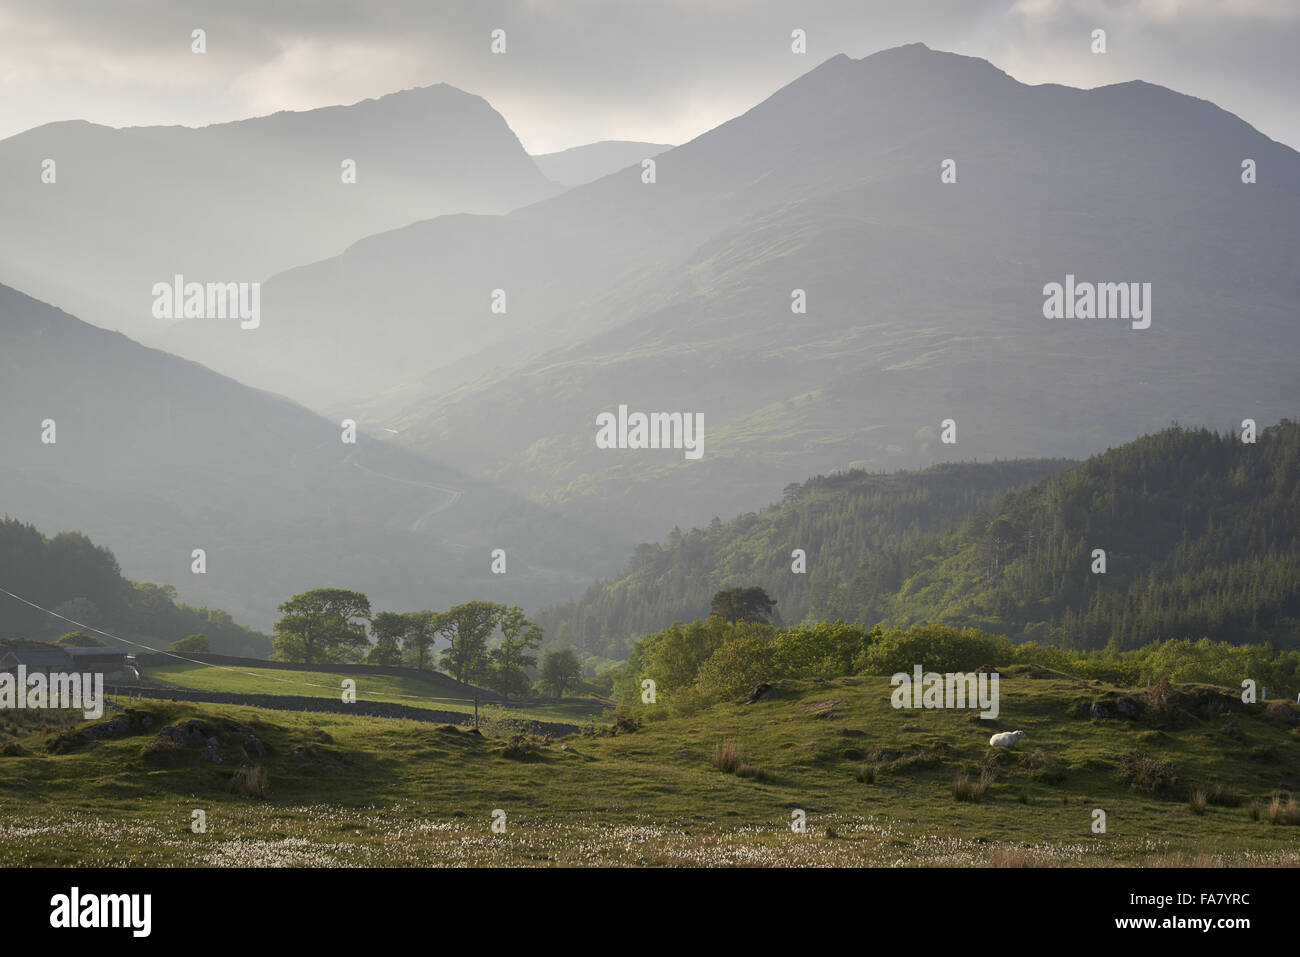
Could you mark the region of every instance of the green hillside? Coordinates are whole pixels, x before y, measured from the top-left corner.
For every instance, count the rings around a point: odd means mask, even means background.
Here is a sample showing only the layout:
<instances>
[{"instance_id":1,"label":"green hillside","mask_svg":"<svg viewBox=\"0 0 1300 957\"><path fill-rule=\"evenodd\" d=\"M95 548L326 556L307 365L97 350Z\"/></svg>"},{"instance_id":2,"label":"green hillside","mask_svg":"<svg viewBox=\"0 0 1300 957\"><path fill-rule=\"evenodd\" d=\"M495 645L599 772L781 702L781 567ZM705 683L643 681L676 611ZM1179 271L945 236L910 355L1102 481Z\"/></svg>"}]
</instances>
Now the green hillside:
<instances>
[{"instance_id":1,"label":"green hillside","mask_svg":"<svg viewBox=\"0 0 1300 957\"><path fill-rule=\"evenodd\" d=\"M1026 490L1009 494L990 515L978 515L905 564L905 581L893 591L893 567L869 560L816 611L822 616L894 623L943 622L1078 648L1097 648L1113 640L1119 648L1133 648L1162 638L1185 637L1234 642L1268 642L1283 648L1300 648L1300 424L1286 420L1260 432L1256 444L1243 443L1239 434L1171 428L1108 451ZM1105 574L1093 574L1094 549L1105 550Z\"/></svg>"},{"instance_id":2,"label":"green hillside","mask_svg":"<svg viewBox=\"0 0 1300 957\"><path fill-rule=\"evenodd\" d=\"M593 655L622 658L636 637L708 613L711 595L726 587L761 585L778 601L777 612L787 622L802 621L810 611L824 605L840 584L852 578L866 555L888 555L893 563L925 546L931 537L960 523L981 509L992 509L1007 491L1033 483L1074 463L1055 459L941 464L923 470L876 474L855 470L815 478L786 488L782 503L686 533L674 528L665 543L639 545L619 578L594 584L579 599L543 609L537 618L555 642L572 644ZM793 573L791 552L798 547L807 553L807 574Z\"/></svg>"},{"instance_id":3,"label":"green hillside","mask_svg":"<svg viewBox=\"0 0 1300 957\"><path fill-rule=\"evenodd\" d=\"M1231 692L1190 684L1159 696L1035 667L1006 669L997 721L956 710L893 710L888 677L867 675L780 683L764 701L721 703L692 715L622 723L620 732L542 741L489 729L486 735L401 721L145 702L89 725L70 716L7 713L0 720L0 863L7 865L537 865L828 865L1300 865L1293 794L1300 792L1298 710L1288 702L1236 705ZM1091 704L1123 698L1135 702L1137 717L1093 717ZM1017 728L1029 736L1014 752L988 748L989 733ZM492 813L506 812L506 833L491 833ZM191 830L194 809L205 811L206 831ZM791 831L795 811L806 814L807 833ZM1093 831L1096 810L1106 812L1106 833ZM211 737L220 763L204 756ZM729 753L739 774L724 770Z\"/></svg>"},{"instance_id":4,"label":"green hillside","mask_svg":"<svg viewBox=\"0 0 1300 957\"><path fill-rule=\"evenodd\" d=\"M724 588L759 585L778 601L777 612L786 623L839 620L894 625L945 623L1071 648L1134 648L1165 638L1188 638L1300 648L1300 425L1285 419L1246 444L1238 433L1171 427L1073 465L1058 459L948 465L884 476L852 471L788 487L784 503L703 529L672 533L664 545L639 545L620 579L595 583L577 600L545 609L538 615L550 634L600 656L623 657L633 637L708 614L710 596ZM807 550L807 575L791 573L792 549ZM1092 573L1094 548L1105 551L1105 574Z\"/></svg>"}]
</instances>

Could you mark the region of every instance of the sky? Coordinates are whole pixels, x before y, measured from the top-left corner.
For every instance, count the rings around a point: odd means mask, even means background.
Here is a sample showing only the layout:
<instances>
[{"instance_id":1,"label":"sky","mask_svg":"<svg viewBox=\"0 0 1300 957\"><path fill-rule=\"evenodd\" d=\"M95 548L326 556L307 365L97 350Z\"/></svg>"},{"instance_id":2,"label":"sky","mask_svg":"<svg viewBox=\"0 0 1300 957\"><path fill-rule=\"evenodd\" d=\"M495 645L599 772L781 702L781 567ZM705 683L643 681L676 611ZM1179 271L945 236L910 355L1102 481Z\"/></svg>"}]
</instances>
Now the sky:
<instances>
[{"instance_id":1,"label":"sky","mask_svg":"<svg viewBox=\"0 0 1300 957\"><path fill-rule=\"evenodd\" d=\"M55 120L83 119L108 125L201 125L351 102L442 81L484 97L502 114L530 153L545 153L609 138L680 144L739 114L838 52L857 57L910 42L986 59L1024 83L1051 82L1089 88L1138 78L1212 101L1279 141L1300 149L1300 73L1295 60L1300 41L1300 0L585 0L28 0L0 0L0 138ZM1106 30L1107 53L1091 53L1092 30ZM807 53L791 52L791 32L806 31ZM207 53L191 52L195 28L206 31ZM492 53L492 31L505 30L506 53Z\"/></svg>"}]
</instances>

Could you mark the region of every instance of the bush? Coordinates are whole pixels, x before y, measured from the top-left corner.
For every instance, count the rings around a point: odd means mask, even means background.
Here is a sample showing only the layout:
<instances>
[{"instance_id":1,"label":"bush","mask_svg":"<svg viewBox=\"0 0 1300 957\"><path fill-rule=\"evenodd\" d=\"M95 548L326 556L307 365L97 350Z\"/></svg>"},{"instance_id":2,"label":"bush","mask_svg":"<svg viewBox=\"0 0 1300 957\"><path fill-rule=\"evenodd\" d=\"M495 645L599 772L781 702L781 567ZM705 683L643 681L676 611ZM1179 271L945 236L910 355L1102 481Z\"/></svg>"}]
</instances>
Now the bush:
<instances>
[{"instance_id":1,"label":"bush","mask_svg":"<svg viewBox=\"0 0 1300 957\"><path fill-rule=\"evenodd\" d=\"M658 697L670 696L694 683L701 665L730 637L740 629L758 627L743 623L736 625L714 616L702 621L695 621L687 624L675 623L663 631L643 637L636 643L628 660L628 665L614 681L617 700L627 705L638 706L641 702L640 680L647 677L655 680Z\"/></svg>"},{"instance_id":2,"label":"bush","mask_svg":"<svg viewBox=\"0 0 1300 957\"><path fill-rule=\"evenodd\" d=\"M853 674L855 658L864 653L869 644L882 633L879 626L869 631L863 626L837 621L792 627L777 634L772 642L771 659L774 676L793 678L811 677L831 678Z\"/></svg>"},{"instance_id":3,"label":"bush","mask_svg":"<svg viewBox=\"0 0 1300 957\"><path fill-rule=\"evenodd\" d=\"M497 704L483 704L479 710L479 730L483 736L496 739L509 739L514 736L526 733L527 721L511 710Z\"/></svg>"},{"instance_id":4,"label":"bush","mask_svg":"<svg viewBox=\"0 0 1300 957\"><path fill-rule=\"evenodd\" d=\"M640 722L628 715L620 715L615 718L610 730L612 735L616 735L620 733L634 733L641 728Z\"/></svg>"},{"instance_id":5,"label":"bush","mask_svg":"<svg viewBox=\"0 0 1300 957\"><path fill-rule=\"evenodd\" d=\"M105 647L107 643L98 638L80 631L65 633L54 643L61 647L81 648L100 647Z\"/></svg>"},{"instance_id":6,"label":"bush","mask_svg":"<svg viewBox=\"0 0 1300 957\"><path fill-rule=\"evenodd\" d=\"M508 738L500 753L504 757L512 760L525 761L538 752L543 741L535 736L524 733L515 733Z\"/></svg>"},{"instance_id":7,"label":"bush","mask_svg":"<svg viewBox=\"0 0 1300 957\"><path fill-rule=\"evenodd\" d=\"M172 643L170 647L171 652L188 653L208 653L210 649L208 638L202 634L192 634L184 638Z\"/></svg>"},{"instance_id":8,"label":"bush","mask_svg":"<svg viewBox=\"0 0 1300 957\"><path fill-rule=\"evenodd\" d=\"M1155 794L1167 794L1178 784L1177 771L1172 764L1134 752L1121 756L1119 764L1119 775L1134 791Z\"/></svg>"},{"instance_id":9,"label":"bush","mask_svg":"<svg viewBox=\"0 0 1300 957\"><path fill-rule=\"evenodd\" d=\"M1177 710L1176 700L1177 696L1168 677L1162 678L1147 690L1142 697L1143 702L1146 706L1148 713L1157 717L1171 717Z\"/></svg>"},{"instance_id":10,"label":"bush","mask_svg":"<svg viewBox=\"0 0 1300 957\"><path fill-rule=\"evenodd\" d=\"M1300 722L1300 716L1289 701L1273 701L1268 703L1266 713L1269 719L1278 723L1288 725L1295 725Z\"/></svg>"},{"instance_id":11,"label":"bush","mask_svg":"<svg viewBox=\"0 0 1300 957\"><path fill-rule=\"evenodd\" d=\"M770 635L750 633L729 637L699 668L695 684L700 696L710 703L735 699L744 695L773 673L773 650Z\"/></svg>"},{"instance_id":12,"label":"bush","mask_svg":"<svg viewBox=\"0 0 1300 957\"><path fill-rule=\"evenodd\" d=\"M969 672L1010 659L1013 646L1005 636L995 636L976 629L957 629L949 626L927 625L904 629L894 628L883 631L876 640L867 646L854 662L855 669L861 673L888 675L903 672L910 674L916 664L931 672Z\"/></svg>"}]
</instances>

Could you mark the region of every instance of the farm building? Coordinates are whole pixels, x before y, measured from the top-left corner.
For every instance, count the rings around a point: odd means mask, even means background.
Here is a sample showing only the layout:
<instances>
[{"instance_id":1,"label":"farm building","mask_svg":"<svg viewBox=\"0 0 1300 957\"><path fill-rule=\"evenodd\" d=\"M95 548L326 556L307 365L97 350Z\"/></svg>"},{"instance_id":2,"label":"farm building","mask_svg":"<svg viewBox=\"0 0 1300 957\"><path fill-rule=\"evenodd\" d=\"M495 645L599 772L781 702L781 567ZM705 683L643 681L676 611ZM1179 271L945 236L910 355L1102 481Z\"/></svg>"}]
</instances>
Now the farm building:
<instances>
[{"instance_id":1,"label":"farm building","mask_svg":"<svg viewBox=\"0 0 1300 957\"><path fill-rule=\"evenodd\" d=\"M125 679L138 677L133 658L120 649L102 648L58 648L51 646L47 648L9 648L0 655L0 672L15 674L20 665L25 667L27 674L42 673L102 673L106 679Z\"/></svg>"}]
</instances>

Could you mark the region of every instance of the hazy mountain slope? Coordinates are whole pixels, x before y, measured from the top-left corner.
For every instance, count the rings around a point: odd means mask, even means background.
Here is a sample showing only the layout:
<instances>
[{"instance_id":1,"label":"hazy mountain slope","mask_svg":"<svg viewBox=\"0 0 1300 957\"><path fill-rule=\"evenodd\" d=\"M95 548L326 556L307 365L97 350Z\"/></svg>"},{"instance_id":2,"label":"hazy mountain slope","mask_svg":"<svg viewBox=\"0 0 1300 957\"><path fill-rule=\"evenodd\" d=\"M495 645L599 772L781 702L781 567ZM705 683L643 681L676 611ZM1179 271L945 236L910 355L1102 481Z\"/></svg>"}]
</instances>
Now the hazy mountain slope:
<instances>
[{"instance_id":1,"label":"hazy mountain slope","mask_svg":"<svg viewBox=\"0 0 1300 957\"><path fill-rule=\"evenodd\" d=\"M546 177L567 187L582 185L634 165L640 166L644 159L653 157L673 147L668 144L658 144L630 141L602 141L547 154L535 154L531 157Z\"/></svg>"},{"instance_id":2,"label":"hazy mountain slope","mask_svg":"<svg viewBox=\"0 0 1300 957\"><path fill-rule=\"evenodd\" d=\"M577 583L598 573L616 552L607 539L444 466L368 437L364 418L356 445L341 442L342 428L288 401L240 385L196 364L139 345L124 336L93 327L7 287L0 287L0 509L48 531L79 530L113 547L127 577L175 584L183 600L220 607L255 626L267 627L279 602L305 588L332 585L365 589L380 608L433 608L474 597L520 602L562 597ZM507 575L489 574L490 549L507 549ZM191 552L198 547L207 550L207 574L191 573ZM42 443L45 420L53 420L55 443Z\"/></svg>"},{"instance_id":3,"label":"hazy mountain slope","mask_svg":"<svg viewBox=\"0 0 1300 957\"><path fill-rule=\"evenodd\" d=\"M0 233L0 278L103 326L145 336L160 334L164 320L153 319L151 287L179 273L199 282L253 282L300 264L336 254L356 238L448 212L502 212L554 193L557 187L542 176L502 117L481 98L442 84L352 104L196 128L162 127L109 128L80 121L52 123L0 141L0 220L22 226ZM56 160L57 182L41 182L42 162ZM342 183L343 160L356 161L356 184Z\"/></svg>"},{"instance_id":4,"label":"hazy mountain slope","mask_svg":"<svg viewBox=\"0 0 1300 957\"><path fill-rule=\"evenodd\" d=\"M78 628L62 618L124 638L126 651L138 650L130 642L166 650L172 642L191 634L205 634L214 653L269 657L272 647L269 637L237 624L222 610L190 607L175 602L163 588L125 580L111 551L74 532L47 537L33 527L9 518L0 522L0 587L64 617L58 618L0 593L0 636L23 639L44 638L51 641ZM118 645L100 631L87 631L90 636L109 645Z\"/></svg>"},{"instance_id":5,"label":"hazy mountain slope","mask_svg":"<svg viewBox=\"0 0 1300 957\"><path fill-rule=\"evenodd\" d=\"M1072 466L1069 460L1025 460L988 463L945 463L922 471L875 474L856 471L817 477L787 488L782 503L685 533L675 528L662 544L639 544L619 578L594 583L580 598L543 609L537 617L552 642L572 644L589 654L623 658L636 638L679 622L707 616L712 596L723 588L761 586L777 601L777 613L786 624L795 624L842 589L868 557L905 554L931 544L934 536L964 522L975 513L995 507L1005 493ZM794 573L792 553L796 548L805 551L804 572Z\"/></svg>"},{"instance_id":6,"label":"hazy mountain slope","mask_svg":"<svg viewBox=\"0 0 1300 957\"><path fill-rule=\"evenodd\" d=\"M858 59L834 57L741 116L658 157L654 185L635 166L501 217L445 216L359 242L341 256L284 274L266 286L263 328L251 333L206 324L204 352L223 370L333 412L366 407L400 430L399 441L640 539L764 502L771 488L850 464L889 470L949 459L1085 454L1178 419L1223 427L1249 415L1266 422L1290 413L1295 395L1296 220L1300 219L1300 156L1207 102L1138 82L1092 90L1022 85L984 61L931 51L917 44ZM685 462L680 451L598 450L594 417L622 403L635 410L702 412L707 426L703 459ZM1111 320L1046 320L1043 287L1069 274L1087 282L1152 282L1153 322L1145 331ZM1246 156L1258 163L1260 182L1243 186L1239 166ZM940 422L958 420L957 446L939 443ZM791 313L793 289L807 291L807 314ZM957 161L957 183L939 182L944 159ZM496 288L509 296L505 315L489 310Z\"/></svg>"},{"instance_id":7,"label":"hazy mountain slope","mask_svg":"<svg viewBox=\"0 0 1300 957\"><path fill-rule=\"evenodd\" d=\"M594 310L605 327L586 335L556 335L560 347L520 367L411 407L401 421L404 442L464 450L457 460L502 476L521 492L563 499L619 522L628 488L635 488L636 515L693 523L802 475L851 463L889 469L958 456L1078 455L1178 420L1228 426L1249 415L1268 422L1291 412L1297 393L1291 359L1300 338L1291 304L1300 294L1295 223L1300 217L1300 156L1209 104L1141 83L1090 91L1020 85L981 61L907 48L858 61L834 59L751 112L662 157L656 186L612 177L515 214L521 220L563 207L632 209L649 241L639 276L620 278ZM606 451L594 448L594 415L622 402L635 409L704 412L707 436L704 459L686 464L679 453ZM1146 331L1109 320L1044 320L1042 287L1069 274L1088 281L1151 281L1154 319ZM1240 183L1240 159L1252 157L1269 176L1254 186ZM958 445L949 450L937 442L940 422L958 420ZM939 183L939 163L959 158L957 185ZM808 315L790 313L791 289L807 290ZM704 216L718 223L701 239Z\"/></svg>"}]
</instances>

